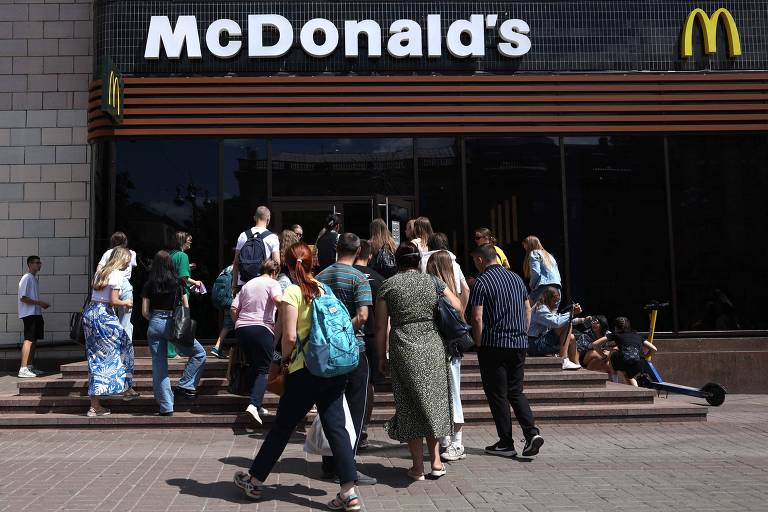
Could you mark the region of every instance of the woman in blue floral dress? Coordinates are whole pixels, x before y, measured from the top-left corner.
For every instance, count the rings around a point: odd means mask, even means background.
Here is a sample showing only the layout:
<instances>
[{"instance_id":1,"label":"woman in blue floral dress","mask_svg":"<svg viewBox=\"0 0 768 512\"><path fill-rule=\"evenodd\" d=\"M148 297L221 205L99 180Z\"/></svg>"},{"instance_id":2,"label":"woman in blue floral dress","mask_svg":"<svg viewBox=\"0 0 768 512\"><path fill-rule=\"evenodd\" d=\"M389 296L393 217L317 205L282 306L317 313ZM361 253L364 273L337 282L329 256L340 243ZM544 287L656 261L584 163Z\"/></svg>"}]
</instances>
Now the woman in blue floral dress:
<instances>
[{"instance_id":1,"label":"woman in blue floral dress","mask_svg":"<svg viewBox=\"0 0 768 512\"><path fill-rule=\"evenodd\" d=\"M89 379L88 392L92 404L86 416L92 417L108 415L110 411L102 406L99 397L122 394L124 400L138 399L139 395L133 388L134 350L130 339L116 316L114 308L121 306L132 308L132 300L120 300L120 289L123 277L123 272L131 262L131 253L126 249L117 246L105 265L96 274L93 281L91 300L83 314L83 323L86 342L86 351L89 369Z\"/></svg>"}]
</instances>

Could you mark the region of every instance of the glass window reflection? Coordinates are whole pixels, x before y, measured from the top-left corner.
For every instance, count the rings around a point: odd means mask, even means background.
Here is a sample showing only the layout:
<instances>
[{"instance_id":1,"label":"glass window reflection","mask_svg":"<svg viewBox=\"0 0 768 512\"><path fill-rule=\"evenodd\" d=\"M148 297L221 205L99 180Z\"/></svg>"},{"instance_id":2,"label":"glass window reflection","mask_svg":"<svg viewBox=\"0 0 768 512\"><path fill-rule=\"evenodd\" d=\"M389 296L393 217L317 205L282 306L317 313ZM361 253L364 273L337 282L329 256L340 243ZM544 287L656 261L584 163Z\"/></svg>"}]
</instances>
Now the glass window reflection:
<instances>
[{"instance_id":1,"label":"glass window reflection","mask_svg":"<svg viewBox=\"0 0 768 512\"><path fill-rule=\"evenodd\" d=\"M669 143L678 301L680 306L680 330L706 331L768 329L768 317L765 312L768 307L768 274L765 270L764 257L768 250L764 229L768 224L768 206L764 193L768 186L768 138L764 135L748 134L718 135L670 136Z\"/></svg>"},{"instance_id":2,"label":"glass window reflection","mask_svg":"<svg viewBox=\"0 0 768 512\"><path fill-rule=\"evenodd\" d=\"M267 182L268 152L267 140L262 139L236 139L223 141L223 168L224 230L222 240L222 255L225 263L231 263L234 256L234 248L238 235L247 228L253 225L253 216L258 206L267 204L268 198Z\"/></svg>"},{"instance_id":3,"label":"glass window reflection","mask_svg":"<svg viewBox=\"0 0 768 512\"><path fill-rule=\"evenodd\" d=\"M308 138L304 139L276 139L272 140L273 154L273 196L370 196L375 194L396 195L412 195L414 186L413 165L413 140L409 138Z\"/></svg>"},{"instance_id":4,"label":"glass window reflection","mask_svg":"<svg viewBox=\"0 0 768 512\"><path fill-rule=\"evenodd\" d=\"M539 237L544 247L556 257L564 280L565 274L560 158L559 143L557 137L489 137L466 139L467 182L469 229L473 230L479 227L488 227L494 232L509 260L511 268L522 275L523 252L521 242L527 235L535 235Z\"/></svg>"},{"instance_id":5,"label":"glass window reflection","mask_svg":"<svg viewBox=\"0 0 768 512\"><path fill-rule=\"evenodd\" d=\"M117 161L115 191L115 228L126 232L131 250L135 250L141 262L133 278L134 289L140 290L146 278L146 270L157 250L170 248L175 231L186 231L193 236L193 244L188 253L190 262L196 264L192 277L211 284L219 272L218 251L218 142L209 140L122 140L117 142ZM193 296L190 301L197 324L197 336L203 338L216 336L218 319L208 296ZM137 340L146 337L146 323L140 315L140 308L134 308L133 321Z\"/></svg>"},{"instance_id":6,"label":"glass window reflection","mask_svg":"<svg viewBox=\"0 0 768 512\"><path fill-rule=\"evenodd\" d=\"M605 314L611 323L616 316L627 316L637 330L648 329L648 318L642 307L651 300L669 301L671 297L669 252L663 138L658 136L601 136L597 137L568 137L564 138L566 173L572 296L591 314ZM672 310L666 310L658 316L657 330L672 330Z\"/></svg>"}]
</instances>

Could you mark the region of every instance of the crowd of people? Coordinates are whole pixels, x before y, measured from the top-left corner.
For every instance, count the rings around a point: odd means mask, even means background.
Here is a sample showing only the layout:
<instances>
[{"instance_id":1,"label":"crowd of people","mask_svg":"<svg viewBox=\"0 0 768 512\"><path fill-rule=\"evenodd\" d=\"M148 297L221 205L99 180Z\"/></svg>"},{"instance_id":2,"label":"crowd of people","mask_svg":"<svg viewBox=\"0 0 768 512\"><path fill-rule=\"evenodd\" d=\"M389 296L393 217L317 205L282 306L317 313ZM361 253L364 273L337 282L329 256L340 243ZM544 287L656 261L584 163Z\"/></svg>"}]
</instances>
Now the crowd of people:
<instances>
[{"instance_id":1,"label":"crowd of people","mask_svg":"<svg viewBox=\"0 0 768 512\"><path fill-rule=\"evenodd\" d=\"M396 413L384 426L389 437L408 445L413 462L406 475L416 481L446 475L446 463L467 457L462 438L461 357L447 351L434 317L438 301L445 300L470 328L478 356L482 385L497 429L498 441L484 449L488 454L515 457L510 405L525 437L522 456L536 456L544 442L523 390L525 357L560 355L563 370L592 369L624 374L630 383L641 370L643 351L656 349L633 330L626 318L617 318L612 333L603 315L582 317L579 303L560 309L562 285L557 262L534 235L524 239L525 258L522 277L513 272L491 229L477 228L471 257L478 277L466 277L444 233L434 231L429 219L421 216L407 223L403 242L397 243L384 220L373 220L367 240L343 230L340 216L329 214L313 245L305 244L302 226L294 225L278 233L270 231L270 209L260 206L254 216L254 225L238 236L232 264L221 271L212 288L212 301L227 314L211 356L227 358L224 341L231 330L249 363L253 383L246 412L259 425L270 412L262 406L272 369L285 378L284 390L270 428L249 471L236 473L234 480L247 496L258 500L265 480L281 455L295 427L315 406L333 455L322 458L323 477L339 481L339 493L328 505L333 510L360 510L355 485L376 485L376 478L357 471L354 460L358 450L368 447L367 430L374 402L374 382L387 375L391 381ZM129 320L135 297L130 281L136 258L124 233L116 232L97 267L82 318L89 372L90 417L111 414L99 399L117 395L132 401L141 396L133 388L133 328ZM174 343L174 310L189 306L189 292L205 285L192 277L194 268L187 255L193 236L178 231L170 249L156 252L141 294L141 315L148 320L147 340L152 358L153 394L161 416L173 415L174 397L195 398L206 360L205 348L195 339L185 344ZM312 316L315 300L331 293L347 311L357 344L357 365L342 375L318 376L307 368L309 337L318 319ZM32 364L35 341L43 336L42 310L49 306L39 298L37 275L42 261L35 255L27 259L29 271L19 283L19 315L24 321L25 340L19 377L31 378L39 374ZM186 357L185 369L177 385L172 387L168 373L168 358ZM345 400L356 436L352 444L345 428ZM425 441L430 465L425 467L423 453Z\"/></svg>"}]
</instances>

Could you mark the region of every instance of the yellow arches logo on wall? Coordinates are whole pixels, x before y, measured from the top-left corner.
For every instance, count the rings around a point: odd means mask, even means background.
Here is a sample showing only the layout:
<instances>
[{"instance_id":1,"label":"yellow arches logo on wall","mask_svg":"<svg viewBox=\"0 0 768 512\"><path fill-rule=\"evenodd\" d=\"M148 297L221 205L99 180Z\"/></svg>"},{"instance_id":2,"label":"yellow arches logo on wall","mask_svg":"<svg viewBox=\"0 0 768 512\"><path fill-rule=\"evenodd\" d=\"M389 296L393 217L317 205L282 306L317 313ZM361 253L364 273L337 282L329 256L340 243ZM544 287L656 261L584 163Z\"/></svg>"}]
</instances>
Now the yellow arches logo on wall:
<instances>
[{"instance_id":1,"label":"yellow arches logo on wall","mask_svg":"<svg viewBox=\"0 0 768 512\"><path fill-rule=\"evenodd\" d=\"M102 75L102 85L101 110L109 116L115 124L119 124L123 121L124 105L124 83L122 75L109 59L106 58Z\"/></svg>"},{"instance_id":2,"label":"yellow arches logo on wall","mask_svg":"<svg viewBox=\"0 0 768 512\"><path fill-rule=\"evenodd\" d=\"M704 50L707 55L714 55L717 50L717 41L718 21L722 19L726 34L730 58L736 57L742 54L739 32L732 14L726 8L719 8L710 17L703 9L697 8L689 13L682 32L680 45L682 58L690 58L693 54L692 42L693 36L693 26L697 20L701 28Z\"/></svg>"}]
</instances>

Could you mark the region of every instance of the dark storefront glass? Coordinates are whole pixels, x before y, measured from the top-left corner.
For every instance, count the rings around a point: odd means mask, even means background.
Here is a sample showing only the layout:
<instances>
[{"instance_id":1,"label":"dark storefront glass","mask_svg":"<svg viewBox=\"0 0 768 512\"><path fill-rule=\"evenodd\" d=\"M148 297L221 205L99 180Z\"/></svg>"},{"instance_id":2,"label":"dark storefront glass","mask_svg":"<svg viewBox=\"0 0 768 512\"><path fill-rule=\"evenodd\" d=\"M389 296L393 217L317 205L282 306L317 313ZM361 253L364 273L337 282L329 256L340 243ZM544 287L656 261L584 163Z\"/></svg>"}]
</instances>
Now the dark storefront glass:
<instances>
[{"instance_id":1,"label":"dark storefront glass","mask_svg":"<svg viewBox=\"0 0 768 512\"><path fill-rule=\"evenodd\" d=\"M429 217L435 230L445 232L451 245L451 250L461 258L464 252L464 239L463 224L460 149L456 138L419 138L415 145L418 169L420 214Z\"/></svg>"},{"instance_id":2,"label":"dark storefront glass","mask_svg":"<svg viewBox=\"0 0 768 512\"><path fill-rule=\"evenodd\" d=\"M477 227L487 227L494 231L510 262L511 268L522 275L522 262L524 257L521 242L528 235L537 235L546 249L554 255L558 262L562 277L566 276L563 224L560 154L559 142L556 137L539 137L467 138L466 145L468 210L470 235Z\"/></svg>"},{"instance_id":3,"label":"dark storefront glass","mask_svg":"<svg viewBox=\"0 0 768 512\"><path fill-rule=\"evenodd\" d=\"M611 323L616 316L627 316L637 330L647 330L648 318L642 307L651 300L671 300L669 249L663 138L659 136L632 136L568 137L564 139L565 151L570 257L570 282L574 301L580 302L588 314L605 314ZM657 329L671 331L673 323L671 309L659 313Z\"/></svg>"},{"instance_id":4,"label":"dark storefront glass","mask_svg":"<svg viewBox=\"0 0 768 512\"><path fill-rule=\"evenodd\" d=\"M111 234L109 220L112 216L111 183L112 176L111 165L112 157L111 153L112 141L102 141L91 145L92 157L92 198L93 212L100 212L97 216L98 221L92 223L91 236L91 243L93 250L92 272L94 271L101 255L108 248Z\"/></svg>"},{"instance_id":5,"label":"dark storefront glass","mask_svg":"<svg viewBox=\"0 0 768 512\"><path fill-rule=\"evenodd\" d=\"M117 142L117 161L115 191L115 229L126 232L131 248L136 251L140 262L132 280L136 304L146 277L146 270L157 250L171 247L175 231L186 231L194 237L192 247L188 253L190 262L196 264L196 269L192 271L193 278L201 280L208 285L213 282L219 271L218 252L219 236L218 223L218 142L210 140L126 140ZM201 296L193 295L191 301L193 316L197 321L197 336L203 338L216 337L218 319L208 295ZM140 313L140 307L135 307L132 319L137 339L146 339L146 323Z\"/></svg>"},{"instance_id":6,"label":"dark storefront glass","mask_svg":"<svg viewBox=\"0 0 768 512\"><path fill-rule=\"evenodd\" d=\"M267 204L268 199L267 176L268 161L267 148L267 141L263 139L241 139L237 140L224 140L223 145L223 194L224 221L222 241L222 254L224 263L227 264L233 260L236 241L240 233L253 224L253 216L258 206Z\"/></svg>"},{"instance_id":7,"label":"dark storefront glass","mask_svg":"<svg viewBox=\"0 0 768 512\"><path fill-rule=\"evenodd\" d=\"M372 196L376 194L393 195L412 195L414 186L413 167L413 138L309 138L305 139L276 139L272 140L273 156L273 196Z\"/></svg>"},{"instance_id":8,"label":"dark storefront glass","mask_svg":"<svg viewBox=\"0 0 768 512\"><path fill-rule=\"evenodd\" d=\"M677 289L680 329L702 331L753 329L768 329L768 317L765 313L768 308L768 273L765 269L765 256L768 252L765 229L768 224L768 203L765 198L768 187L768 138L764 135L717 135L669 136Z\"/></svg>"}]
</instances>

